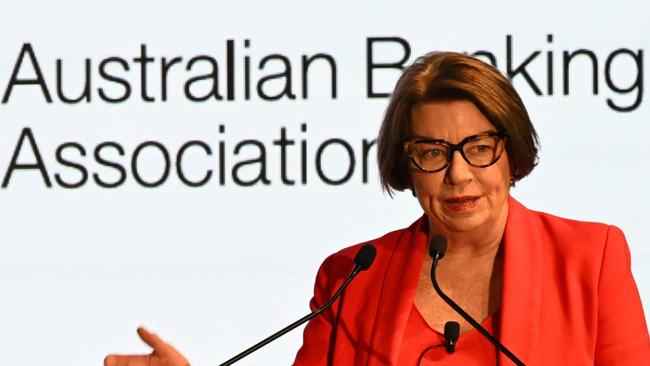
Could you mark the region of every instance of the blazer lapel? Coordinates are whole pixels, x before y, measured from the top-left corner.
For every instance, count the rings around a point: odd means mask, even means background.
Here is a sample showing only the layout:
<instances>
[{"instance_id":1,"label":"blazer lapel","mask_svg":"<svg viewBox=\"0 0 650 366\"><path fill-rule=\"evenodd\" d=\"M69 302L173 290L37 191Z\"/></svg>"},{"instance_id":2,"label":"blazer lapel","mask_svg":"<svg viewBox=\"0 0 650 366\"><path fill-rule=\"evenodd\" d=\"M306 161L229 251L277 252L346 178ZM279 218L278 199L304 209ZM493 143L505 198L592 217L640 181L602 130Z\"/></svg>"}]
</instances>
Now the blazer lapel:
<instances>
[{"instance_id":1,"label":"blazer lapel","mask_svg":"<svg viewBox=\"0 0 650 366\"><path fill-rule=\"evenodd\" d=\"M504 253L502 298L500 332L500 341L524 363L530 358L535 343L538 338L541 304L542 274L542 258L543 254L539 235L537 231L537 225L528 210L510 196L508 218L504 236ZM508 365L512 364L506 356L499 353L499 365Z\"/></svg>"},{"instance_id":2,"label":"blazer lapel","mask_svg":"<svg viewBox=\"0 0 650 366\"><path fill-rule=\"evenodd\" d=\"M412 225L400 238L393 252L387 267L384 278L381 282L381 291L379 299L379 305L374 322L369 351L366 365L394 365L398 356L406 325L412 306L420 270L427 240L426 225L426 218L423 217Z\"/></svg>"}]
</instances>

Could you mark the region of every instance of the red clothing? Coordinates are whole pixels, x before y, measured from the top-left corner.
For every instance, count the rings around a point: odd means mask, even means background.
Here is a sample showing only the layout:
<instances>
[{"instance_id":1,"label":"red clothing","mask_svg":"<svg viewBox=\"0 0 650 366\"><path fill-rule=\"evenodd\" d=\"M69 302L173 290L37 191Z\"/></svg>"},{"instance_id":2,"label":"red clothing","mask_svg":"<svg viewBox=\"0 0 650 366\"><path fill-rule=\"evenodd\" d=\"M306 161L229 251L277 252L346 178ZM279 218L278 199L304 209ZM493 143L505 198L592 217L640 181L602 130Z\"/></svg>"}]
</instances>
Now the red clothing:
<instances>
[{"instance_id":1,"label":"red clothing","mask_svg":"<svg viewBox=\"0 0 650 366\"><path fill-rule=\"evenodd\" d=\"M413 303L402 342L396 364L402 366L441 366L445 365L462 366L487 366L496 364L496 347L481 335L478 331L474 330L461 334L457 342L456 350L451 354L447 353L444 347L429 348L433 345L445 345L445 336L431 328L426 322ZM492 321L497 317L497 313L485 320L481 325L491 334L495 334L495 328Z\"/></svg>"},{"instance_id":2,"label":"red clothing","mask_svg":"<svg viewBox=\"0 0 650 366\"><path fill-rule=\"evenodd\" d=\"M616 227L601 224L575 221L529 210L510 197L508 218L504 235L502 299L499 324L499 340L528 366L567 365L650 365L650 342L639 295L630 270L630 256L623 233ZM310 321L304 330L304 342L296 357L294 366L311 366L326 365L328 352L333 356L332 365L397 365L427 243L427 233L423 230L423 217L408 228L392 232L372 242L377 250L377 256L371 268L359 274L346 290L337 327L333 327L339 306L338 301L327 311ZM310 305L313 309L326 301L351 270L354 256L362 244L345 249L327 258L319 269L315 286L315 293ZM503 354L498 354L498 365L512 364Z\"/></svg>"}]
</instances>

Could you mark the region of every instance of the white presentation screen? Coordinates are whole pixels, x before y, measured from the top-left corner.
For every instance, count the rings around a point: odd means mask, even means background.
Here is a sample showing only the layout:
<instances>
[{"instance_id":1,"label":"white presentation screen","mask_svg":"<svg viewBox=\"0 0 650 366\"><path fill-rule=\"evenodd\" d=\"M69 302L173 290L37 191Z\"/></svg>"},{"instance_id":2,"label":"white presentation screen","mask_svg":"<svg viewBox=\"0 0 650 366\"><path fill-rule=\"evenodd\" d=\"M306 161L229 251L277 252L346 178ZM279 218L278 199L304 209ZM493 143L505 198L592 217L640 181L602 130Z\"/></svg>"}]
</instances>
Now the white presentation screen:
<instances>
[{"instance_id":1,"label":"white presentation screen","mask_svg":"<svg viewBox=\"0 0 650 366\"><path fill-rule=\"evenodd\" d=\"M575 2L385 1L58 1L0 1L0 350L0 366L99 365L107 352L149 353L134 331L139 324L147 325L181 350L195 366L216 365L308 312L315 271L328 253L408 225L423 213L409 191L391 198L380 190L374 143L387 100L402 67L428 51L443 50L467 52L493 64L511 79L523 98L541 140L540 163L531 175L516 185L511 194L528 207L575 219L611 223L624 229L631 250L633 271L645 306L650 307L650 104L647 99L650 3L646 1ZM241 362L245 365L290 365L302 339L300 329Z\"/></svg>"}]
</instances>

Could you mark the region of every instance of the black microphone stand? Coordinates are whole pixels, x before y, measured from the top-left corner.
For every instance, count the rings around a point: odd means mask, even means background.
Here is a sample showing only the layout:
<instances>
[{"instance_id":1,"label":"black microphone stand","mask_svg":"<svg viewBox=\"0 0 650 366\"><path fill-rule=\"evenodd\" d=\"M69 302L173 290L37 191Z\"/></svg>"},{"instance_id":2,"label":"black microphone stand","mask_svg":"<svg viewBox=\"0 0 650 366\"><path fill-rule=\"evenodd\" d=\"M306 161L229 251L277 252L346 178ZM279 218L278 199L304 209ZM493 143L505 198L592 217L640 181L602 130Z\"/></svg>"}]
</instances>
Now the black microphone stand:
<instances>
[{"instance_id":1,"label":"black microphone stand","mask_svg":"<svg viewBox=\"0 0 650 366\"><path fill-rule=\"evenodd\" d=\"M343 291L356 275L363 269L361 264L355 264L354 268L345 280L330 299L320 307L311 313L303 317L268 337L221 364L218 366L227 366L231 365L268 344L278 338L318 315L325 310L340 296Z\"/></svg>"},{"instance_id":2,"label":"black microphone stand","mask_svg":"<svg viewBox=\"0 0 650 366\"><path fill-rule=\"evenodd\" d=\"M468 322L485 337L492 343L514 363L518 366L525 366L525 364L520 360L502 344L488 332L476 321L440 289L435 274L438 261L441 257L438 251L433 259L431 270L431 280L434 288L437 294Z\"/></svg>"}]
</instances>

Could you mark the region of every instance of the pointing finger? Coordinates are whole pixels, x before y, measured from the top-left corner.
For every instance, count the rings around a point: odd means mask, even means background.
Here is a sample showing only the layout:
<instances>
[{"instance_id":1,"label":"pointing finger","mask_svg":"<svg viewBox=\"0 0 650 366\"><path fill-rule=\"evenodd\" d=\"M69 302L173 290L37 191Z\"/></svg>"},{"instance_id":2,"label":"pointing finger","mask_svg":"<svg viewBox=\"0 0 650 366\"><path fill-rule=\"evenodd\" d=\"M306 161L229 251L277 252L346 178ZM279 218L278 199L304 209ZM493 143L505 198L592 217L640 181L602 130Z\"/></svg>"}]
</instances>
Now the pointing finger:
<instances>
[{"instance_id":1,"label":"pointing finger","mask_svg":"<svg viewBox=\"0 0 650 366\"><path fill-rule=\"evenodd\" d=\"M154 349L154 351L158 350L158 351L162 350L168 346L160 337L154 333L149 332L146 328L140 326L137 330L138 334L143 341Z\"/></svg>"}]
</instances>

